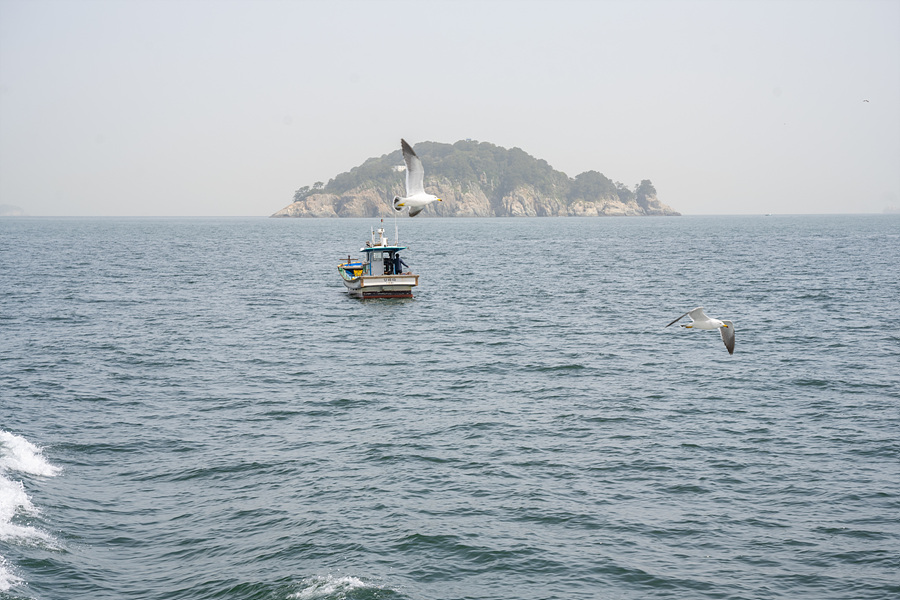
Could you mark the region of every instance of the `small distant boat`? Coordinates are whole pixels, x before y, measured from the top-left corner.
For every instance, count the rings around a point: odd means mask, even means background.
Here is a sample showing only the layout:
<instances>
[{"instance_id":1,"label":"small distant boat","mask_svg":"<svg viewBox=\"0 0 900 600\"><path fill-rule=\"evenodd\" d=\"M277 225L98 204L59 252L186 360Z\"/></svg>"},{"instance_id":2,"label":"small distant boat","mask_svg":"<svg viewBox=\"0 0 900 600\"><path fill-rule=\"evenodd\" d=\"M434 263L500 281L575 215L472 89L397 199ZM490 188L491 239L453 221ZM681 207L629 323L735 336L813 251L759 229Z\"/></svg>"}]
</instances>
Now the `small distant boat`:
<instances>
[{"instance_id":1,"label":"small distant boat","mask_svg":"<svg viewBox=\"0 0 900 600\"><path fill-rule=\"evenodd\" d=\"M348 260L338 265L338 270L350 295L361 299L378 298L413 298L412 288L417 286L419 276L410 272L399 253L407 247L396 245L390 245L382 227L376 231L372 231L371 238L360 251L364 254L364 259L355 261L348 256Z\"/></svg>"}]
</instances>

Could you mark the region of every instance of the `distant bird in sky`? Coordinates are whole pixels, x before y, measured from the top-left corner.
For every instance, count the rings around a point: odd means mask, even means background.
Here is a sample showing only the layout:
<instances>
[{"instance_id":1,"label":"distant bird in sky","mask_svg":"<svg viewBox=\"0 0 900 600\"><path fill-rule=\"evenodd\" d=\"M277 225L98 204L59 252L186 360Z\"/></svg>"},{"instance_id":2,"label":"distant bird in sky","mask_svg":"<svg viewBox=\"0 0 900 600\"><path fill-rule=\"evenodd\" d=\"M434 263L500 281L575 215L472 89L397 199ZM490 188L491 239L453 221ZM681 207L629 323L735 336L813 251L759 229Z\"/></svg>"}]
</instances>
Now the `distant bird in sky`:
<instances>
[{"instance_id":1,"label":"distant bird in sky","mask_svg":"<svg viewBox=\"0 0 900 600\"><path fill-rule=\"evenodd\" d=\"M435 201L442 201L441 199L424 191L424 169L421 161L412 148L405 140L401 138L401 147L406 166L406 197L395 196L393 200L393 207L396 211L400 211L405 207L409 207L409 216L413 217L420 213L425 207Z\"/></svg>"},{"instance_id":2,"label":"distant bird in sky","mask_svg":"<svg viewBox=\"0 0 900 600\"><path fill-rule=\"evenodd\" d=\"M864 98L863 102L868 103L869 103L869 100L865 99Z\"/></svg>"},{"instance_id":3,"label":"distant bird in sky","mask_svg":"<svg viewBox=\"0 0 900 600\"><path fill-rule=\"evenodd\" d=\"M734 325L732 321L715 319L706 315L702 307L698 307L683 314L669 323L666 327L672 325L686 316L690 316L692 323L681 326L688 329L719 330L723 341L730 355L734 353L735 340Z\"/></svg>"}]
</instances>

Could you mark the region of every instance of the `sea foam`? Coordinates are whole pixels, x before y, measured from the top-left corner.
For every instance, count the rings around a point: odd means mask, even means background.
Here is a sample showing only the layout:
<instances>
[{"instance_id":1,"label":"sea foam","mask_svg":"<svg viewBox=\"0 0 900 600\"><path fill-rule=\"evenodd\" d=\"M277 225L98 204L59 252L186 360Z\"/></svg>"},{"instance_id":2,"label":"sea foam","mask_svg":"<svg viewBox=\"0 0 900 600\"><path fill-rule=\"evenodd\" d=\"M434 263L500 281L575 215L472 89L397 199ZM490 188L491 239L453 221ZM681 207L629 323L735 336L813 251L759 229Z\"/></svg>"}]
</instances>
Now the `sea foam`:
<instances>
[{"instance_id":1,"label":"sea foam","mask_svg":"<svg viewBox=\"0 0 900 600\"><path fill-rule=\"evenodd\" d=\"M5 431L0 430L0 475L6 471L16 471L41 476L56 476L61 469L52 465L44 459L41 449L22 437Z\"/></svg>"},{"instance_id":2,"label":"sea foam","mask_svg":"<svg viewBox=\"0 0 900 600\"><path fill-rule=\"evenodd\" d=\"M49 535L31 526L19 525L13 522L15 515L34 515L38 512L26 492L23 482L16 480L12 474L16 472L42 476L56 476L61 470L45 460L39 448L20 436L0 430L0 542L24 545L38 543L52 544L53 540ZM6 558L0 555L0 591L7 591L22 580L13 574Z\"/></svg>"},{"instance_id":3,"label":"sea foam","mask_svg":"<svg viewBox=\"0 0 900 600\"><path fill-rule=\"evenodd\" d=\"M304 579L301 583L303 589L287 597L293 600L316 600L336 597L343 598L347 592L357 589L371 587L361 580L355 577L349 576L335 577L331 575L325 576L317 576Z\"/></svg>"}]
</instances>

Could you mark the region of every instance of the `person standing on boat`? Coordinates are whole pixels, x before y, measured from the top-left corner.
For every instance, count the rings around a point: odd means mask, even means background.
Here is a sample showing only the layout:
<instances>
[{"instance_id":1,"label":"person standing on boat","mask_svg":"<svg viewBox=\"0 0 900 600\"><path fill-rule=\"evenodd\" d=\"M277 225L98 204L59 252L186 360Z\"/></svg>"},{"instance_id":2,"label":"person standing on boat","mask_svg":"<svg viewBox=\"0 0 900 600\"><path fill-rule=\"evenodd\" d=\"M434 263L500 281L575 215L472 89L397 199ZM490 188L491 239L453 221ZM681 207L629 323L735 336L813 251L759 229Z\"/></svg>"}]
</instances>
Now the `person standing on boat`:
<instances>
[{"instance_id":1,"label":"person standing on boat","mask_svg":"<svg viewBox=\"0 0 900 600\"><path fill-rule=\"evenodd\" d=\"M402 274L404 266L408 267L408 265L403 261L398 253L396 253L394 261L394 274Z\"/></svg>"}]
</instances>

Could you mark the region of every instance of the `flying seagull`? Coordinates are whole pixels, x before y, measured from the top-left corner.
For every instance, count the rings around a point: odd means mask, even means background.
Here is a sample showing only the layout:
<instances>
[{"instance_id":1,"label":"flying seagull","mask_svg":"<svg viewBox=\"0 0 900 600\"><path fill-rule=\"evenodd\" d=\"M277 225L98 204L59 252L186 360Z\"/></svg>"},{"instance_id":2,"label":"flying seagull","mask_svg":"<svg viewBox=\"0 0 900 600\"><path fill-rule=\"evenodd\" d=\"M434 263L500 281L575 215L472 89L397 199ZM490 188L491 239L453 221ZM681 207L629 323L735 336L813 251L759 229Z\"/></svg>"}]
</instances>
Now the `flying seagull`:
<instances>
[{"instance_id":1,"label":"flying seagull","mask_svg":"<svg viewBox=\"0 0 900 600\"><path fill-rule=\"evenodd\" d=\"M730 355L734 353L735 340L734 325L732 321L711 318L705 314L701 306L687 312L670 322L666 327L672 325L686 316L690 316L692 322L681 326L685 328L692 329L714 330L718 329L721 335L723 341Z\"/></svg>"},{"instance_id":2,"label":"flying seagull","mask_svg":"<svg viewBox=\"0 0 900 600\"><path fill-rule=\"evenodd\" d=\"M401 139L401 147L406 166L406 197L395 196L393 200L393 208L400 212L405 205L409 208L409 216L413 217L420 213L427 205L435 201L442 201L441 199L424 191L424 170L421 161L412 148L405 140Z\"/></svg>"}]
</instances>

